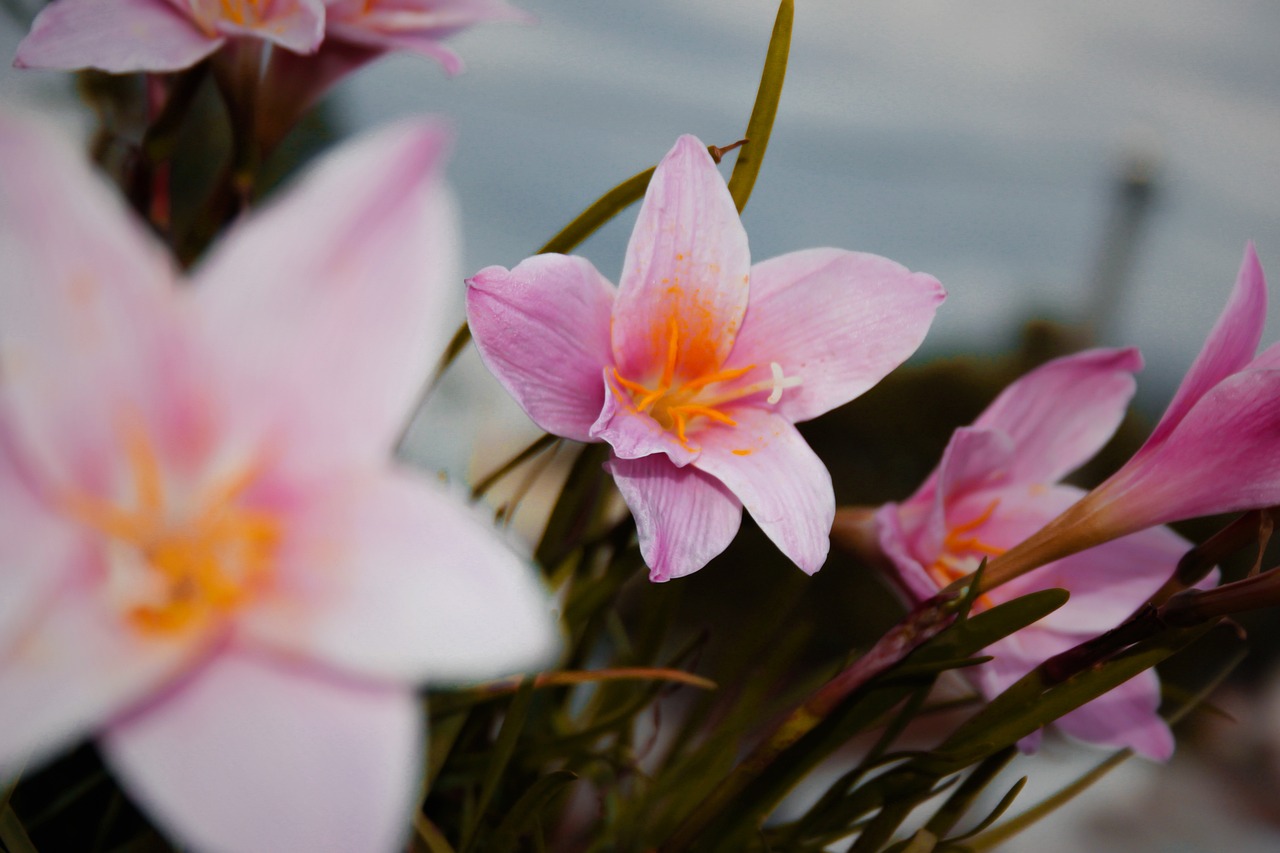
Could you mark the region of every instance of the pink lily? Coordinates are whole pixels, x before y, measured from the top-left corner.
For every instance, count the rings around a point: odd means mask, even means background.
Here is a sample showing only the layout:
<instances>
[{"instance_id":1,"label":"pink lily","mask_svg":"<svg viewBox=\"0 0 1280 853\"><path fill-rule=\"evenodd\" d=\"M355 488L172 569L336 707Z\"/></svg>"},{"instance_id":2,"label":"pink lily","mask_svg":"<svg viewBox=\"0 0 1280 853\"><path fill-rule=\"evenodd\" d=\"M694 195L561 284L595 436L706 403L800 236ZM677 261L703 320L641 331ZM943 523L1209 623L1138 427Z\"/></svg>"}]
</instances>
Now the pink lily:
<instances>
[{"instance_id":1,"label":"pink lily","mask_svg":"<svg viewBox=\"0 0 1280 853\"><path fill-rule=\"evenodd\" d=\"M506 21L532 23L533 17L502 0L327 0L324 42L316 53L272 52L257 111L257 131L268 149L292 127L298 117L346 75L389 52L405 51L427 57L439 63L447 74L454 75L464 70L461 58L443 42L475 24Z\"/></svg>"},{"instance_id":2,"label":"pink lily","mask_svg":"<svg viewBox=\"0 0 1280 853\"><path fill-rule=\"evenodd\" d=\"M1080 499L1084 491L1057 481L1094 455L1116 430L1134 389L1132 373L1142 366L1137 350L1091 350L1049 362L1011 384L971 426L956 430L937 469L913 496L901 504L887 504L874 515L880 549L896 570L891 579L910 600L921 601L975 570L983 558L995 559ZM1151 596L1169 576L1189 544L1166 527L1154 527L1051 564L990 590L976 606L991 606L1040 589L1065 588L1072 594L1066 605L1035 624L989 647L993 660L969 673L982 695L993 697L1050 657L1118 625ZM1174 749L1171 733L1156 712L1160 699L1158 676L1150 670L1058 720L1061 729L1085 741L1132 749L1154 759L1166 759ZM1039 736L1022 743L1033 748Z\"/></svg>"},{"instance_id":3,"label":"pink lily","mask_svg":"<svg viewBox=\"0 0 1280 853\"><path fill-rule=\"evenodd\" d=\"M512 270L489 266L468 281L468 318L476 345L485 363L541 429L577 441L606 441L612 448L609 468L637 523L640 547L655 582L689 575L727 547L739 528L744 505L773 542L805 572L817 572L826 558L835 503L829 473L792 424L817 416L861 394L911 354L920 343L945 295L940 283L879 256L829 249L807 250L751 265L746 237L732 199L704 144L685 135L663 159L652 178L627 249L621 281L617 289L583 258L549 254L529 258Z\"/></svg>"},{"instance_id":4,"label":"pink lily","mask_svg":"<svg viewBox=\"0 0 1280 853\"><path fill-rule=\"evenodd\" d=\"M1249 243L1233 290L1222 313L1155 430L1136 454L1116 473L1032 537L989 563L983 585L995 586L1047 562L1144 528L1182 519L1280 504L1280 365L1280 346L1274 345L1255 357L1266 315L1266 283L1253 243Z\"/></svg>"},{"instance_id":5,"label":"pink lily","mask_svg":"<svg viewBox=\"0 0 1280 853\"><path fill-rule=\"evenodd\" d=\"M433 481L392 463L392 446L443 337L439 302L454 275L454 213L439 176L448 135L429 123L406 124L369 137L324 161L293 193L235 228L185 285L164 251L66 144L45 131L4 118L0 123L0 252L7 270L0 291L0 779L91 734L133 798L176 838L199 849L392 850L403 842L420 781L424 718L417 683L493 677L544 663L556 644L546 600L527 568L472 512Z\"/></svg>"},{"instance_id":6,"label":"pink lily","mask_svg":"<svg viewBox=\"0 0 1280 853\"><path fill-rule=\"evenodd\" d=\"M324 38L325 10L323 0L56 0L38 13L29 34L19 44L14 62L15 67L58 69L95 68L112 73L176 71L190 67L215 52L230 40L243 38L258 39L296 53L313 53Z\"/></svg>"}]
</instances>

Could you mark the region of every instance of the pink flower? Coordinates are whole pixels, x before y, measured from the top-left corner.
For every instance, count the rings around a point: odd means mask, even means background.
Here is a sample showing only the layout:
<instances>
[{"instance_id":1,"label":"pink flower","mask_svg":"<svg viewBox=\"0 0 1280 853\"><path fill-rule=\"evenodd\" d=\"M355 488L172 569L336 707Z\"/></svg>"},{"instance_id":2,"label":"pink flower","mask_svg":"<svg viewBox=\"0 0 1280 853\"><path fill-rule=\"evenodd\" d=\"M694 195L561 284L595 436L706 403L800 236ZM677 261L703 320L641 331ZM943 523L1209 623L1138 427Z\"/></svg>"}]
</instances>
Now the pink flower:
<instances>
[{"instance_id":1,"label":"pink flower","mask_svg":"<svg viewBox=\"0 0 1280 853\"><path fill-rule=\"evenodd\" d=\"M1255 357L1266 315L1266 283L1254 247L1250 242L1228 303L1156 428L1143 446L1121 469L1033 537L990 563L985 580L998 584L1052 560L1144 528L1188 518L1280 504L1280 346L1273 346Z\"/></svg>"},{"instance_id":2,"label":"pink flower","mask_svg":"<svg viewBox=\"0 0 1280 853\"><path fill-rule=\"evenodd\" d=\"M304 55L281 50L272 53L259 97L255 130L268 149L281 139L295 123L298 117L343 77L388 52L407 51L436 60L450 76L463 71L462 59L443 42L475 24L505 21L532 23L533 17L500 0L329 0L326 5L325 38L318 51Z\"/></svg>"},{"instance_id":3,"label":"pink flower","mask_svg":"<svg viewBox=\"0 0 1280 853\"><path fill-rule=\"evenodd\" d=\"M897 570L896 582L911 600L923 600L976 569L983 558L996 558L1079 500L1084 491L1057 481L1094 455L1116 430L1135 387L1131 373L1142 366L1138 352L1130 350L1093 350L1049 362L1010 385L971 426L956 430L937 469L913 496L901 504L886 504L875 516L880 547ZM976 606L994 605L1040 589L1065 588L1072 594L1067 604L1035 624L987 649L994 659L970 674L978 689L990 699L1048 658L1119 624L1159 589L1189 545L1167 528L1155 527L1049 565L989 591ZM1166 759L1174 748L1170 732L1156 712L1160 699L1158 676L1150 670L1060 719L1056 725L1080 739L1115 747L1128 747L1151 758Z\"/></svg>"},{"instance_id":4,"label":"pink flower","mask_svg":"<svg viewBox=\"0 0 1280 853\"><path fill-rule=\"evenodd\" d=\"M434 483L391 462L392 445L444 335L439 310L454 262L453 211L438 175L447 135L428 123L402 125L350 146L315 170L290 196L233 230L186 285L178 280L170 259L66 145L45 132L5 119L0 122L0 368L0 779L94 732L107 761L139 803L184 843L203 849L391 850L402 840L417 794L425 724L415 684L495 676L544 662L555 643L545 600L527 569L474 514Z\"/></svg>"},{"instance_id":5,"label":"pink flower","mask_svg":"<svg viewBox=\"0 0 1280 853\"><path fill-rule=\"evenodd\" d=\"M402 50L420 54L439 62L449 75L462 71L462 60L443 44L444 40L476 24L494 21L532 22L532 17L502 0L328 0L327 9L326 44L340 43L368 49L377 53Z\"/></svg>"},{"instance_id":6,"label":"pink flower","mask_svg":"<svg viewBox=\"0 0 1280 853\"><path fill-rule=\"evenodd\" d=\"M468 282L468 318L481 358L541 429L577 441L607 441L613 450L609 468L637 523L641 551L656 582L693 573L729 545L739 526L744 505L772 541L806 573L820 569L828 550L835 501L828 471L793 426L860 395L917 349L945 293L937 281L878 256L821 248L790 254L751 266L745 233L723 179L700 140L684 135L656 168L628 246L620 285L616 289L584 259L550 254L529 258L510 271L496 266L483 270Z\"/></svg>"},{"instance_id":7,"label":"pink flower","mask_svg":"<svg viewBox=\"0 0 1280 853\"><path fill-rule=\"evenodd\" d=\"M324 36L325 12L323 0L56 0L38 13L30 32L19 45L14 63L16 67L66 69L95 68L114 73L177 71L191 66L220 49L228 40L246 37L263 40L295 53L314 53Z\"/></svg>"}]
</instances>

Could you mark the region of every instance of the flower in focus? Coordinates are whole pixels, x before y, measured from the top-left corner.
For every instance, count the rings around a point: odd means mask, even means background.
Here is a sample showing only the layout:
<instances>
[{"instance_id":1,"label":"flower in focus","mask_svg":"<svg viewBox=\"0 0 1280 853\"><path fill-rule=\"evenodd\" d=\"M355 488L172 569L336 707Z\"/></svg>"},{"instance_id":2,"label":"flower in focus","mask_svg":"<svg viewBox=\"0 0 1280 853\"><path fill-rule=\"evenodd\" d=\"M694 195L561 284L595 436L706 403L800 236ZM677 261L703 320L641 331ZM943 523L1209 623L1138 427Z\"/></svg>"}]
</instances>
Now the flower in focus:
<instances>
[{"instance_id":1,"label":"flower in focus","mask_svg":"<svg viewBox=\"0 0 1280 853\"><path fill-rule=\"evenodd\" d=\"M37 14L29 34L19 44L14 62L17 67L61 69L95 68L112 73L174 71L184 69L211 55L230 40L244 38L259 39L295 53L314 53L324 36L325 10L323 0L55 0Z\"/></svg>"},{"instance_id":2,"label":"flower in focus","mask_svg":"<svg viewBox=\"0 0 1280 853\"><path fill-rule=\"evenodd\" d=\"M912 497L900 504L887 504L875 514L875 530L881 550L896 570L891 579L912 601L923 601L1030 535L1081 498L1084 491L1057 481L1094 455L1118 427L1134 388L1132 373L1142 365L1137 351L1130 350L1091 350L1049 362L1010 385L972 425L955 431L936 470ZM1167 528L1155 527L1058 561L989 591L974 606L987 607L1042 589L1064 588L1072 595L1063 607L1031 626L990 646L986 652L995 659L968 673L982 693L990 699L1050 657L1116 626L1148 599L1170 575L1189 544ZM1083 740L1132 750L1152 758L1166 759L1174 749L1171 733L1156 712L1160 699L1158 676L1151 669L1058 720L1059 728Z\"/></svg>"},{"instance_id":3,"label":"flower in focus","mask_svg":"<svg viewBox=\"0 0 1280 853\"><path fill-rule=\"evenodd\" d=\"M433 481L392 464L390 452L445 331L438 315L454 260L453 210L439 179L446 134L427 123L406 124L370 137L329 158L292 195L233 230L186 286L177 282L170 259L81 161L48 133L5 118L0 124L0 404L0 779L94 732L103 755L139 803L182 842L202 849L391 850L403 839L419 786L424 720L416 683L490 677L543 663L556 644L545 598L525 566L485 525Z\"/></svg>"},{"instance_id":4,"label":"flower in focus","mask_svg":"<svg viewBox=\"0 0 1280 853\"><path fill-rule=\"evenodd\" d=\"M1138 530L1182 519L1280 504L1280 345L1273 345L1255 357L1266 316L1266 283L1253 243L1249 243L1228 303L1150 438L1122 468L1034 536L990 562L984 575L984 584L997 585L1048 562Z\"/></svg>"},{"instance_id":5,"label":"flower in focus","mask_svg":"<svg viewBox=\"0 0 1280 853\"><path fill-rule=\"evenodd\" d=\"M825 562L835 504L829 473L793 426L859 396L911 354L922 340L945 293L938 281L881 257L832 249L810 249L751 265L746 237L728 189L702 142L684 135L656 168L627 249L621 281L617 289L582 258L550 254L529 258L512 270L488 267L468 281L468 318L481 358L540 428L577 441L606 441L613 449L608 466L636 521L641 551L656 582L691 574L727 547L739 528L744 505L771 540L802 569L812 574Z\"/></svg>"}]
</instances>

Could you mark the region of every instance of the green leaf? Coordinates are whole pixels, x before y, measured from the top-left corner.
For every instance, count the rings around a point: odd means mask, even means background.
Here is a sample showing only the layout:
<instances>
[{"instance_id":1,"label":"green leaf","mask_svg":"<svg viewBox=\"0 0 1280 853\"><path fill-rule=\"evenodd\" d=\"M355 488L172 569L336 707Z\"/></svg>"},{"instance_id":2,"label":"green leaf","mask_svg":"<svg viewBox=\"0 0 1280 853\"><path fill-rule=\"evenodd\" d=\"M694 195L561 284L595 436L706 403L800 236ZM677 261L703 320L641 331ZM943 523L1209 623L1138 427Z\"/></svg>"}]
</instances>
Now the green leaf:
<instances>
[{"instance_id":1,"label":"green leaf","mask_svg":"<svg viewBox=\"0 0 1280 853\"><path fill-rule=\"evenodd\" d=\"M479 798L476 803L472 818L465 826L462 836L461 850L465 853L470 850L480 824L495 791L509 763L529 712L533 697L534 682L530 677L516 692L505 716L493 749L493 753L482 782Z\"/></svg>"},{"instance_id":2,"label":"green leaf","mask_svg":"<svg viewBox=\"0 0 1280 853\"><path fill-rule=\"evenodd\" d=\"M683 849L696 839L738 839L742 830L750 830L759 825L789 791L812 768L856 734L872 726L914 691L930 686L934 678L929 665L946 664L972 654L1048 615L1066 602L1069 594L1059 589L1038 591L956 622L905 657L899 665L883 672L845 698L838 708L780 754L763 771L748 777L749 770L740 765L697 806L673 838L672 849ZM849 819L881 807L886 800L874 786L850 804L854 812ZM909 679L898 677L899 668L914 667L921 674ZM695 830L689 827L696 820L700 827Z\"/></svg>"},{"instance_id":3,"label":"green leaf","mask_svg":"<svg viewBox=\"0 0 1280 853\"><path fill-rule=\"evenodd\" d=\"M609 456L609 446L604 443L585 444L572 465L564 486L553 508L535 554L535 561L547 571L552 571L554 567L569 554L584 537L593 514L601 509L604 484L603 465Z\"/></svg>"},{"instance_id":4,"label":"green leaf","mask_svg":"<svg viewBox=\"0 0 1280 853\"><path fill-rule=\"evenodd\" d=\"M0 813L0 842L9 853L37 853L37 849L31 841L17 815L12 808L6 806Z\"/></svg>"},{"instance_id":5,"label":"green leaf","mask_svg":"<svg viewBox=\"0 0 1280 853\"><path fill-rule=\"evenodd\" d=\"M566 786L578 779L577 774L561 769L543 777L532 784L510 809L495 831L494 838L489 848L496 851L514 850L521 834L535 826L541 813Z\"/></svg>"},{"instance_id":6,"label":"green leaf","mask_svg":"<svg viewBox=\"0 0 1280 853\"><path fill-rule=\"evenodd\" d=\"M794 14L794 0L783 0L779 6L763 69L755 103L746 130L746 143L740 150L728 183L729 189L739 213L745 208L760 170L776 116L787 67Z\"/></svg>"},{"instance_id":7,"label":"green leaf","mask_svg":"<svg viewBox=\"0 0 1280 853\"><path fill-rule=\"evenodd\" d=\"M562 440L556 436L548 434L544 434L482 479L473 488L471 494L473 500L481 497L494 485L512 471L527 461L540 454Z\"/></svg>"},{"instance_id":8,"label":"green leaf","mask_svg":"<svg viewBox=\"0 0 1280 853\"><path fill-rule=\"evenodd\" d=\"M1017 751L1015 747L1009 747L988 757L973 770L959 787L930 818L924 827L937 838L943 838L950 832L992 780L1005 768L1015 755ZM999 817L998 813L993 816L988 816L987 825ZM1006 803L1003 808L998 807L1000 814L1008 807ZM1014 793L1022 788L1020 783ZM1006 798L1011 803L1012 799L1006 794Z\"/></svg>"}]
</instances>

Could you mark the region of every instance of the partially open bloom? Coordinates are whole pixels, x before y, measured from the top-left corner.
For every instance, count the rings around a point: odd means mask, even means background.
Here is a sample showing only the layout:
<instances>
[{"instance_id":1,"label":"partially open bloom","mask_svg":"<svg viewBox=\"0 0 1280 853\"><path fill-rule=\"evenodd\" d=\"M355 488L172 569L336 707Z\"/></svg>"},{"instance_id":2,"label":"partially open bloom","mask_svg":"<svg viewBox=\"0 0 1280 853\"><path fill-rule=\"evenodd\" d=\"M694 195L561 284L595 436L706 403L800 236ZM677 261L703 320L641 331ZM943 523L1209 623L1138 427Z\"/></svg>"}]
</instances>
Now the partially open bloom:
<instances>
[{"instance_id":1,"label":"partially open bloom","mask_svg":"<svg viewBox=\"0 0 1280 853\"><path fill-rule=\"evenodd\" d=\"M990 563L984 581L996 585L1052 560L1144 528L1188 518L1280 504L1280 346L1274 345L1255 357L1266 316L1266 283L1254 247L1249 243L1228 303L1150 438L1122 468L1030 539Z\"/></svg>"},{"instance_id":2,"label":"partially open bloom","mask_svg":"<svg viewBox=\"0 0 1280 853\"><path fill-rule=\"evenodd\" d=\"M462 59L444 43L454 35L477 24L506 21L531 23L533 17L502 0L330 0L326 3L324 40L313 54L274 50L269 61L258 101L255 131L268 148L280 140L301 114L324 95L339 79L388 52L405 51L433 59L450 75L463 71Z\"/></svg>"},{"instance_id":3,"label":"partially open bloom","mask_svg":"<svg viewBox=\"0 0 1280 853\"><path fill-rule=\"evenodd\" d=\"M956 430L937 469L913 496L901 504L887 504L876 513L875 526L880 549L893 565L895 584L913 601L922 601L1017 544L1081 498L1083 491L1057 481L1087 460L1111 437L1134 390L1132 372L1141 366L1135 350L1092 350L1045 364L1009 386L971 426ZM1072 594L1066 605L1033 625L986 649L995 659L967 673L987 698L999 693L1048 658L1118 625L1164 583L1189 545L1167 528L1158 526L1053 563L989 591L975 606L982 608L1042 589L1063 588ZM1166 759L1174 747L1170 732L1156 712L1160 699L1158 676L1151 669L1064 717L1056 724L1065 731L1086 741L1130 749L1156 759Z\"/></svg>"},{"instance_id":4,"label":"partially open bloom","mask_svg":"<svg viewBox=\"0 0 1280 853\"><path fill-rule=\"evenodd\" d=\"M828 472L793 426L860 395L911 354L920 343L945 293L936 280L875 255L817 248L750 265L747 241L731 196L703 143L684 135L658 166L647 191L616 288L582 258L548 254L527 259L512 270L488 267L469 280L468 319L482 359L535 422L550 433L581 441L606 441L613 449L609 468L636 521L641 550L655 581L695 572L727 546L739 528L744 505L771 540L802 569L812 574L825 562L835 502Z\"/></svg>"},{"instance_id":5,"label":"partially open bloom","mask_svg":"<svg viewBox=\"0 0 1280 853\"><path fill-rule=\"evenodd\" d=\"M402 839L418 789L424 723L418 682L485 678L544 663L555 642L545 599L524 563L435 482L391 463L393 443L443 335L439 308L454 262L453 212L438 175L447 135L428 123L406 124L370 137L330 158L287 198L234 229L187 285L178 282L170 259L80 160L52 135L5 118L0 126L0 443L0 779L90 734L136 800L177 837L199 849L390 850Z\"/></svg>"},{"instance_id":6,"label":"partially open bloom","mask_svg":"<svg viewBox=\"0 0 1280 853\"><path fill-rule=\"evenodd\" d=\"M55 0L36 15L31 31L19 45L14 63L18 67L64 69L94 68L113 73L177 71L191 66L220 49L229 39L256 38L297 53L315 52L324 35L325 9L322 0Z\"/></svg>"}]
</instances>

